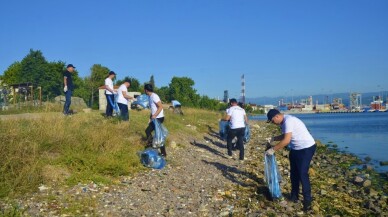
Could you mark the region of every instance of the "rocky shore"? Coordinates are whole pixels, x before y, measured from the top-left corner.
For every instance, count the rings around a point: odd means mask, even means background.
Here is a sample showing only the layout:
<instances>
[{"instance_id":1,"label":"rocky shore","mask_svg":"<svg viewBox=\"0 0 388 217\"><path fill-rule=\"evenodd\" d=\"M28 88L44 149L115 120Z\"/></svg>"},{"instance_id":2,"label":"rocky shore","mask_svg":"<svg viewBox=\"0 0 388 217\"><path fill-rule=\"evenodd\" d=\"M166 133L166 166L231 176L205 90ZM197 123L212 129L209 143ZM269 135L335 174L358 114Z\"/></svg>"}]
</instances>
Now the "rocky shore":
<instances>
[{"instance_id":1,"label":"rocky shore","mask_svg":"<svg viewBox=\"0 0 388 217\"><path fill-rule=\"evenodd\" d=\"M350 165L361 162L352 155L340 153L318 142L318 148L309 172L311 177L313 196L313 210L308 213L302 213L302 203L291 203L286 199L290 190L288 151L284 150L276 153L277 160L282 178L281 189L285 199L273 201L269 196L268 190L264 181L264 148L265 139L277 133L278 129L263 122L251 122L252 139L246 146L246 159L243 163L238 161L238 151L234 153L234 159L227 158L225 142L218 137L218 129L209 127L209 133L200 138L188 135L182 136L181 141L170 141L168 148L167 166L161 170L154 170L150 169L134 176L121 177L116 179L112 185L104 185L97 183L80 183L75 186L40 186L36 193L18 199L4 200L0 202L1 211L0 216L10 216L14 213L26 216L388 216L387 199L387 178L375 173L372 168L367 166L363 169L350 169Z\"/></svg>"}]
</instances>

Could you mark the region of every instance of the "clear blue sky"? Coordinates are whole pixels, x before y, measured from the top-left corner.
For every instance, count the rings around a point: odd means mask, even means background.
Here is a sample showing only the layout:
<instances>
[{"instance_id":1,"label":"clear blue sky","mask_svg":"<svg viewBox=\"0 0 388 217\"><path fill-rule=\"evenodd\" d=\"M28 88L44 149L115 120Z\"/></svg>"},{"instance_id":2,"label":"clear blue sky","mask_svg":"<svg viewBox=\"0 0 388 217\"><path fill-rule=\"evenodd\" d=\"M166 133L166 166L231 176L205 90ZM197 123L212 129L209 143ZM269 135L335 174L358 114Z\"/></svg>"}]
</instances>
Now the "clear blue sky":
<instances>
[{"instance_id":1,"label":"clear blue sky","mask_svg":"<svg viewBox=\"0 0 388 217\"><path fill-rule=\"evenodd\" d=\"M118 77L133 76L144 82L154 75L157 86L167 86L173 76L188 76L195 80L198 93L214 97L222 97L224 89L229 91L231 97L238 97L240 93L240 75L246 74L246 97L297 95L305 95L322 93L358 91L362 92L388 90L388 0L338 0L306 1L217 0L171 0L155 1L141 0L137 1L123 0L108 1L104 0L33 0L0 0L0 75L11 64L22 59L32 49L41 50L48 61L61 61L74 64L82 77L90 74L90 67L94 64L101 64L118 73Z\"/></svg>"}]
</instances>

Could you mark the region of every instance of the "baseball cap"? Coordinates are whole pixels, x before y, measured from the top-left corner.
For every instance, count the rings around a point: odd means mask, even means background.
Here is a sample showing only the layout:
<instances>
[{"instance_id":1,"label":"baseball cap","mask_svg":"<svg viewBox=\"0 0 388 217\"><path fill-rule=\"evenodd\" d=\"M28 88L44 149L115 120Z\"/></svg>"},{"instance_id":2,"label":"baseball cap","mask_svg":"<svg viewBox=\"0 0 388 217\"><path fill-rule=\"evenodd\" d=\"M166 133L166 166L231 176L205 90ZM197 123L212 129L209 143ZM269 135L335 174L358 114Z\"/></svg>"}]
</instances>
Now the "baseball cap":
<instances>
[{"instance_id":1,"label":"baseball cap","mask_svg":"<svg viewBox=\"0 0 388 217\"><path fill-rule=\"evenodd\" d=\"M237 103L237 100L234 98L232 98L232 100L231 98L229 102L232 103Z\"/></svg>"},{"instance_id":2,"label":"baseball cap","mask_svg":"<svg viewBox=\"0 0 388 217\"><path fill-rule=\"evenodd\" d=\"M268 123L272 121L273 117L277 115L277 114L281 114L280 113L278 110L274 109L270 109L267 114L267 120L268 118L267 123Z\"/></svg>"},{"instance_id":3,"label":"baseball cap","mask_svg":"<svg viewBox=\"0 0 388 217\"><path fill-rule=\"evenodd\" d=\"M116 73L112 71L111 72L110 70L109 75L116 75Z\"/></svg>"},{"instance_id":4,"label":"baseball cap","mask_svg":"<svg viewBox=\"0 0 388 217\"><path fill-rule=\"evenodd\" d=\"M66 68L72 67L75 68L77 67L73 66L73 64L68 64Z\"/></svg>"}]
</instances>

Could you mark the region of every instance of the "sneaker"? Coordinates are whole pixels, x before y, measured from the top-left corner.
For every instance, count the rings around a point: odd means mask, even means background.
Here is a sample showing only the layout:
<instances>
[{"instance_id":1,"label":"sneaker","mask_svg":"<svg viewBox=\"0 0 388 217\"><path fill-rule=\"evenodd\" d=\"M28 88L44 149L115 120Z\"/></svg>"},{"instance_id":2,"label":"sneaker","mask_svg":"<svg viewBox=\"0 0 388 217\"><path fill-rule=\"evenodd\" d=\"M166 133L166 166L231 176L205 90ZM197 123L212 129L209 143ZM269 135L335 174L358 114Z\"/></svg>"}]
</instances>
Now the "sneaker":
<instances>
[{"instance_id":1,"label":"sneaker","mask_svg":"<svg viewBox=\"0 0 388 217\"><path fill-rule=\"evenodd\" d=\"M289 199L290 202L297 203L299 202L298 197L295 195L291 195L291 197Z\"/></svg>"},{"instance_id":2,"label":"sneaker","mask_svg":"<svg viewBox=\"0 0 388 217\"><path fill-rule=\"evenodd\" d=\"M303 211L306 212L310 211L311 209L311 201L304 201L303 204Z\"/></svg>"},{"instance_id":3,"label":"sneaker","mask_svg":"<svg viewBox=\"0 0 388 217\"><path fill-rule=\"evenodd\" d=\"M234 158L233 157L233 154L227 154L226 157L230 159Z\"/></svg>"}]
</instances>

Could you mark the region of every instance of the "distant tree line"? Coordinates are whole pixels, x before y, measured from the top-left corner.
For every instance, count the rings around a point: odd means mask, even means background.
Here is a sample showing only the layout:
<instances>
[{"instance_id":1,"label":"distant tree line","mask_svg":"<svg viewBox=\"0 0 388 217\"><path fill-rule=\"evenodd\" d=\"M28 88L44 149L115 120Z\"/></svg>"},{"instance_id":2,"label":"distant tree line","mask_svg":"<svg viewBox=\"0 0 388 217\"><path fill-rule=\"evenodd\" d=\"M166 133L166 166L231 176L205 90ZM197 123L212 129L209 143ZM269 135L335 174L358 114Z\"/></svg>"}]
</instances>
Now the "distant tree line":
<instances>
[{"instance_id":1,"label":"distant tree line","mask_svg":"<svg viewBox=\"0 0 388 217\"><path fill-rule=\"evenodd\" d=\"M65 62L60 61L48 62L40 50L31 50L20 62L16 61L8 67L0 78L4 83L9 85L23 83L31 82L34 86L38 86L42 87L43 100L50 100L59 95L63 94L63 73L65 70ZM226 109L227 105L205 95L200 96L194 88L195 81L188 77L173 77L168 86L156 87L153 74L146 83L151 83L163 102L167 103L173 100L177 100L184 106L214 110L222 110ZM90 69L90 75L83 78L79 76L76 69L73 75L75 87L73 96L82 97L90 107L95 109L98 108L99 87L104 86L104 81L110 70L109 68L100 64L94 64ZM133 77L126 77L121 80L116 80L114 84L119 85L126 79L131 79L131 84L129 91L139 92L143 92L144 82L142 85L139 80Z\"/></svg>"}]
</instances>

